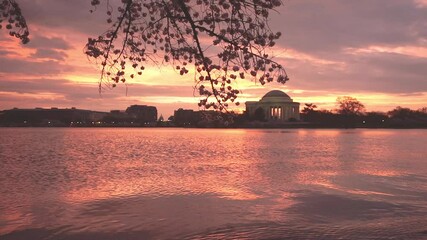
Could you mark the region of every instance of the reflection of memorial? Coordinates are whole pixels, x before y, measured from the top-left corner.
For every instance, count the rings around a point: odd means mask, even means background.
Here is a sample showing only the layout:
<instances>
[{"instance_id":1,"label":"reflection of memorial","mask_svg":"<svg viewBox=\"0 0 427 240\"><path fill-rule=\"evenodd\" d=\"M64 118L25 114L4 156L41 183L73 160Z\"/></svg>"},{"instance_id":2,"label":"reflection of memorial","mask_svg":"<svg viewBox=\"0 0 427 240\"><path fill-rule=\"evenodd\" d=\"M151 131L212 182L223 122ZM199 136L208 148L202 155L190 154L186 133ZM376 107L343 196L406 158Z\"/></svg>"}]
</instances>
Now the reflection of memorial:
<instances>
[{"instance_id":1,"label":"reflection of memorial","mask_svg":"<svg viewBox=\"0 0 427 240\"><path fill-rule=\"evenodd\" d=\"M300 120L299 109L299 103L294 101L285 93L279 90L273 90L264 95L260 101L250 101L246 102L246 111L251 118L257 118L261 113L265 120L272 121L288 121L292 119Z\"/></svg>"}]
</instances>

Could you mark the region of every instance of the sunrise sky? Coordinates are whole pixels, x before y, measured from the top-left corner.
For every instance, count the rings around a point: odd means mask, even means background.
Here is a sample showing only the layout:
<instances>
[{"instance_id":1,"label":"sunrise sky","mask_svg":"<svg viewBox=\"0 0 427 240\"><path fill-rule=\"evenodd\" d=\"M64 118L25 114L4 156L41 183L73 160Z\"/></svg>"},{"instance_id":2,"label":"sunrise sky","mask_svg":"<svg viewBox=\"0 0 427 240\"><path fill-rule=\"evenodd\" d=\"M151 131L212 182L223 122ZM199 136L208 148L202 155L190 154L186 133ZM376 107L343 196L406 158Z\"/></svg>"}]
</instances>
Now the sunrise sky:
<instances>
[{"instance_id":1,"label":"sunrise sky","mask_svg":"<svg viewBox=\"0 0 427 240\"><path fill-rule=\"evenodd\" d=\"M286 92L296 101L303 103L314 103L325 109L334 109L336 97L346 95L355 97L366 105L368 111L386 111L398 106L416 109L427 106L427 0L415 0L284 0L284 5L272 17L271 26L274 30L282 32L282 37L273 51L276 60L282 63L290 77L290 81L284 85L274 83L263 86L252 81L241 81L237 84L242 93L238 101L257 100L272 89L280 89ZM170 66L150 66L140 78L128 82L127 87L120 85L114 90L98 93L99 70L82 52L88 37L94 37L106 30L105 11L102 7L90 14L90 0L18 0L29 25L31 42L24 46L9 36L5 30L0 30L0 109L46 107L75 108L107 111L114 109L123 109L132 104L143 104L156 106L160 114L167 118L178 107L197 109L198 97L193 96L194 81L192 75L181 76Z\"/></svg>"}]
</instances>

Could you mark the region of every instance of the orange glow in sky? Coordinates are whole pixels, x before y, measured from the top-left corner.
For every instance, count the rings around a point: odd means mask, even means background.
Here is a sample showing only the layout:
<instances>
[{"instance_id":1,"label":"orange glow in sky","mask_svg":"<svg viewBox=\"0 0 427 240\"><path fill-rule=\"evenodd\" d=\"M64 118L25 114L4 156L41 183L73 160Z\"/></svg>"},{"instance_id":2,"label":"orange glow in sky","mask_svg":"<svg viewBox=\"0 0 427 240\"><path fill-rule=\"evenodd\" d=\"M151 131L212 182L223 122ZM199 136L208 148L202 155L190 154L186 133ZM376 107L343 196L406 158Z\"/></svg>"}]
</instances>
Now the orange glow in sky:
<instances>
[{"instance_id":1,"label":"orange glow in sky","mask_svg":"<svg viewBox=\"0 0 427 240\"><path fill-rule=\"evenodd\" d=\"M259 100L269 90L278 89L285 91L296 101L303 103L315 103L321 109L334 109L336 97L345 95L355 97L366 105L368 111L387 111L399 106L417 109L427 106L427 38L425 30L427 19L427 4L424 0L402 1L395 6L390 4L387 14L380 3L363 3L331 0L323 2L301 1L289 1L271 18L271 27L275 30L282 32L283 36L271 51L271 55L285 67L291 80L284 85L274 83L263 86L251 80L240 80L234 85L242 91L238 102ZM113 109L123 109L132 104L156 105L159 113L166 117L173 114L173 110L180 108L198 109L197 104L199 98L194 91L194 74L181 76L169 65L149 65L140 77L119 86L115 89L98 94L99 68L84 55L83 49L88 37L94 37L106 30L105 13L100 10L90 15L88 4L76 3L76 6L50 0L36 1L25 0L20 3L31 30L31 42L23 47L17 40L10 37L3 28L0 33L0 110L13 108L58 107L88 109L106 111ZM404 12L398 10L403 6L411 10ZM371 9L369 13L356 10L367 8ZM241 111L245 108L242 103L236 110Z\"/></svg>"}]
</instances>

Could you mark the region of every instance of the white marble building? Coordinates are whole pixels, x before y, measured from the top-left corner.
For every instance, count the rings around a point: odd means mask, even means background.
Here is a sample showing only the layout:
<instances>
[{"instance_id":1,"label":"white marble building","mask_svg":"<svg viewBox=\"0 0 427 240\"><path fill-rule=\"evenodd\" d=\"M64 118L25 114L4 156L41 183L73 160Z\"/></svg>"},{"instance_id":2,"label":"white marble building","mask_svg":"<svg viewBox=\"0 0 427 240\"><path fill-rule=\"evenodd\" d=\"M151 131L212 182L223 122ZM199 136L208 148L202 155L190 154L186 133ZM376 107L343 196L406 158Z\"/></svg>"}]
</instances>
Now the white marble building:
<instances>
[{"instance_id":1,"label":"white marble building","mask_svg":"<svg viewBox=\"0 0 427 240\"><path fill-rule=\"evenodd\" d=\"M257 101L250 101L246 102L246 111L250 118L256 118L256 113L258 110L258 116L261 109L262 109L265 120L270 121L285 122L293 119L300 120L299 107L300 103L293 101L287 94L282 91L278 90L272 90L263 96L261 100Z\"/></svg>"}]
</instances>

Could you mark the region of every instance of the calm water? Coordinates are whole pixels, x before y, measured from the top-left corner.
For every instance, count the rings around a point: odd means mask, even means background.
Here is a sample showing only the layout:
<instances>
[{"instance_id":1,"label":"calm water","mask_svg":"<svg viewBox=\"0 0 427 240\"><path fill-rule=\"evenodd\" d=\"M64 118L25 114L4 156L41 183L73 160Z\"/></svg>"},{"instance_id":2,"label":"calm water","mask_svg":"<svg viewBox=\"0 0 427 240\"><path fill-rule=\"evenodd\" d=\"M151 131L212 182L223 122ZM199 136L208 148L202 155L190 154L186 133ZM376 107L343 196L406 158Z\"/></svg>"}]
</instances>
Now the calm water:
<instances>
[{"instance_id":1,"label":"calm water","mask_svg":"<svg viewBox=\"0 0 427 240\"><path fill-rule=\"evenodd\" d=\"M201 129L6 129L0 130L0 239L214 239L222 238L243 239L427 239L427 130L225 130Z\"/></svg>"}]
</instances>

